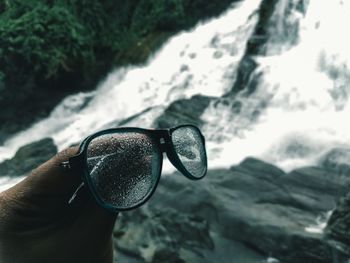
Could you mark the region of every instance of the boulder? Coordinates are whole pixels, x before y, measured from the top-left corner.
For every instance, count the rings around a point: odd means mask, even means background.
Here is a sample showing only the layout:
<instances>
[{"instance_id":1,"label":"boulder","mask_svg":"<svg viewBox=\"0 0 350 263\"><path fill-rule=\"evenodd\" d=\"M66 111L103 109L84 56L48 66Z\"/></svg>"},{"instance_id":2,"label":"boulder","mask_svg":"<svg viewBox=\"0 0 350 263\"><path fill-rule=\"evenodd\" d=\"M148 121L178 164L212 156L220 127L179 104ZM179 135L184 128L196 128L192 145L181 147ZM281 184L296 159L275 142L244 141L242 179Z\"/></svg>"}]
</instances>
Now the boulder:
<instances>
[{"instance_id":1,"label":"boulder","mask_svg":"<svg viewBox=\"0 0 350 263\"><path fill-rule=\"evenodd\" d=\"M339 175L335 170L322 167L307 167L287 173L272 165L253 158L248 158L240 164L229 169L210 170L205 178L199 181L190 181L178 173L163 177L154 196L146 205L134 211L122 214L120 223L115 227L115 233L117 253L126 253L133 259L137 258L143 262L169 262L164 258L173 257L179 262L233 262L237 263L258 262L269 257L276 258L285 263L305 262L326 263L332 262L332 247L323 239L323 229L320 223L325 224L326 216L333 208L341 196L347 191L347 187L338 180L345 175ZM319 222L322 215L324 222Z\"/></svg>"},{"instance_id":2,"label":"boulder","mask_svg":"<svg viewBox=\"0 0 350 263\"><path fill-rule=\"evenodd\" d=\"M333 212L327 224L325 231L325 237L328 242L332 247L334 249L333 254L337 259L339 263L347 262L349 261L344 261L350 259L350 191L340 200L337 206Z\"/></svg>"},{"instance_id":3,"label":"boulder","mask_svg":"<svg viewBox=\"0 0 350 263\"><path fill-rule=\"evenodd\" d=\"M23 146L16 152L15 156L11 159L6 160L0 164L0 176L20 176L26 174L35 168L49 159L57 153L57 148L52 139L50 138L46 138Z\"/></svg>"},{"instance_id":4,"label":"boulder","mask_svg":"<svg viewBox=\"0 0 350 263\"><path fill-rule=\"evenodd\" d=\"M323 156L320 161L320 165L324 167L329 169L333 169L337 170L338 173L343 174L345 175L350 174L350 149L348 148L334 148Z\"/></svg>"},{"instance_id":5,"label":"boulder","mask_svg":"<svg viewBox=\"0 0 350 263\"><path fill-rule=\"evenodd\" d=\"M246 90L249 94L255 91L260 75L254 76L254 72L257 67L258 63L254 59L255 56L260 55L266 55L266 44L270 38L270 34L269 29L271 25L272 16L279 1L275 0L263 0L260 4L259 9L257 13L258 17L258 22L257 22L252 35L248 41L246 51L239 64L236 80L233 85L232 89L225 96L233 96L242 90Z\"/></svg>"},{"instance_id":6,"label":"boulder","mask_svg":"<svg viewBox=\"0 0 350 263\"><path fill-rule=\"evenodd\" d=\"M178 100L174 102L165 110L163 114L158 117L154 122L154 126L160 128L167 128L176 126L182 124L192 124L200 126L204 123L200 118L200 117L204 111L209 105L213 98L206 96L199 95L195 95L189 99L184 99Z\"/></svg>"},{"instance_id":7,"label":"boulder","mask_svg":"<svg viewBox=\"0 0 350 263\"><path fill-rule=\"evenodd\" d=\"M307 1L302 0L287 4L281 1L275 0L262 0L256 14L258 17L258 21L255 26L254 30L247 43L245 53L240 62L238 67L236 80L233 85L231 90L225 95L234 97L239 92L244 90L247 96L254 92L256 88L261 81L261 73L256 71L258 64L254 59L258 56L263 56L267 54L267 52L271 53L275 52L278 53L289 46L291 47L298 42L298 37L299 25L297 19L290 19L290 14L300 13L300 15L304 15L306 11ZM274 45L274 49L268 47L269 44ZM284 16L283 22L279 19Z\"/></svg>"},{"instance_id":8,"label":"boulder","mask_svg":"<svg viewBox=\"0 0 350 263\"><path fill-rule=\"evenodd\" d=\"M181 257L185 250L195 254L200 257L202 255L201 250L213 250L214 244L210 236L208 222L202 218L195 215L184 214L178 213L172 209L163 208L162 210L157 209L149 210L146 207L131 213L123 213L119 218L114 235L117 241L115 246L120 250L127 254L133 255L149 262L185 262Z\"/></svg>"}]
</instances>

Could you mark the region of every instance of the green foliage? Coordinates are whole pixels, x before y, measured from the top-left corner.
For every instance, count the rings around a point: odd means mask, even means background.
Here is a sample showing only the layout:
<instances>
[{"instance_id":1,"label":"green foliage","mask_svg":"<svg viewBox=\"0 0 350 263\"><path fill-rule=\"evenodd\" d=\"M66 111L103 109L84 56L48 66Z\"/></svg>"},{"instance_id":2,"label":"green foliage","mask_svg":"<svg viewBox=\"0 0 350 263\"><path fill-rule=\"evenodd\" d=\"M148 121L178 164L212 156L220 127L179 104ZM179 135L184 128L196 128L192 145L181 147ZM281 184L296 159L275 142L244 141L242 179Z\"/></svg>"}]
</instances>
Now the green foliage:
<instances>
[{"instance_id":1,"label":"green foliage","mask_svg":"<svg viewBox=\"0 0 350 263\"><path fill-rule=\"evenodd\" d=\"M33 76L40 79L58 78L68 72L79 72L93 69L94 65L101 67L119 62L114 59L123 57L121 63L127 63L128 59L124 54L132 55L130 62L139 62L146 58L148 53L152 52L165 38L164 37L181 29L193 26L201 17L205 17L219 13L233 0L222 0L218 2L212 2L204 0L131 0L127 1L119 0L26 0L3 0L0 4L0 67L6 76L19 73ZM138 52L140 53L140 60L134 59ZM83 76L87 76L90 72L83 72Z\"/></svg>"},{"instance_id":2,"label":"green foliage","mask_svg":"<svg viewBox=\"0 0 350 263\"><path fill-rule=\"evenodd\" d=\"M5 87L4 82L5 75L1 70L0 73L0 94L4 92ZM0 96L0 101L1 99L1 94Z\"/></svg>"},{"instance_id":3,"label":"green foliage","mask_svg":"<svg viewBox=\"0 0 350 263\"><path fill-rule=\"evenodd\" d=\"M0 112L0 122L7 124L0 127L0 143L3 134L10 134L27 125L37 118L47 115L55 104L68 94L75 91L94 88L100 79L114 66L121 66L133 63L142 63L171 35L178 31L192 27L200 19L219 14L226 8L229 3L237 0L221 0L217 2L201 0L46 0L0 0L0 107L7 109Z\"/></svg>"},{"instance_id":4,"label":"green foliage","mask_svg":"<svg viewBox=\"0 0 350 263\"><path fill-rule=\"evenodd\" d=\"M87 31L68 10L60 6L49 7L44 5L38 5L31 10L16 18L9 18L0 20L0 67L4 70L6 74L16 74L18 70L32 71L34 75L39 75L47 78L55 75L61 71L68 71L76 66L77 61L83 61L90 64L93 59L93 54L91 48L91 38ZM16 68L19 64L21 68Z\"/></svg>"},{"instance_id":5,"label":"green foliage","mask_svg":"<svg viewBox=\"0 0 350 263\"><path fill-rule=\"evenodd\" d=\"M149 33L156 29L162 31L174 31L180 28L184 25L185 19L185 12L182 0L157 0L151 1L145 0L141 0L135 11L133 15L133 19L131 29L138 33L142 35Z\"/></svg>"}]
</instances>

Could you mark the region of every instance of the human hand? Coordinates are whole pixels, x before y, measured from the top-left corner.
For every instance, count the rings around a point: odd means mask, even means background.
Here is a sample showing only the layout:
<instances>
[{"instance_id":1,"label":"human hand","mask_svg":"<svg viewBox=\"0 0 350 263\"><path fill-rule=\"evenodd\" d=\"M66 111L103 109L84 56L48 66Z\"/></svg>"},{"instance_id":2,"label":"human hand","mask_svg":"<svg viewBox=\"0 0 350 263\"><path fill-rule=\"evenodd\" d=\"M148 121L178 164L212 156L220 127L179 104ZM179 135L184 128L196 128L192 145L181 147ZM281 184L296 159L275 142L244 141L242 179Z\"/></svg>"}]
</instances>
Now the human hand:
<instances>
[{"instance_id":1,"label":"human hand","mask_svg":"<svg viewBox=\"0 0 350 263\"><path fill-rule=\"evenodd\" d=\"M64 171L59 165L77 152L77 148L70 148L63 151L36 169L25 179L13 187L0 194L0 262L5 263L34 263L58 262L111 263L113 259L112 234L116 216L98 206L85 187L81 189L71 205L67 204L69 199L81 183L81 175L68 171Z\"/></svg>"}]
</instances>

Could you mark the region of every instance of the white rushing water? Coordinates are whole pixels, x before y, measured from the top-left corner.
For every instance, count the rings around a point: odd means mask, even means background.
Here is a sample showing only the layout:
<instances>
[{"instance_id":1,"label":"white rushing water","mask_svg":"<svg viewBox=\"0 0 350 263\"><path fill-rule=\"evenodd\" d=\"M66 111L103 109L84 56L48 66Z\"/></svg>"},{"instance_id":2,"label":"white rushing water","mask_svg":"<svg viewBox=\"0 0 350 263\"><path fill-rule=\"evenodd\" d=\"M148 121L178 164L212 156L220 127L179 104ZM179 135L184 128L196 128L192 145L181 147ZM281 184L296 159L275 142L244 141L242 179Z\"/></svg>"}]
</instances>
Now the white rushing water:
<instances>
[{"instance_id":1,"label":"white rushing water","mask_svg":"<svg viewBox=\"0 0 350 263\"><path fill-rule=\"evenodd\" d=\"M46 137L52 137L60 149L80 141L87 135L104 127L110 127L119 121L152 107L148 114L137 120L132 125L144 127L150 127L153 121L169 103L181 98L188 98L196 94L215 96L220 96L229 90L234 82L236 69L243 54L246 43L251 34L257 19L257 15L253 15L261 0L246 0L239 6L229 10L220 17L197 26L193 31L183 32L169 40L160 51L155 54L144 66L118 69L110 74L94 93L73 95L67 98L56 108L50 116L27 130L22 132L5 142L4 146L0 148L0 160L11 157L19 147L29 142Z\"/></svg>"},{"instance_id":2,"label":"white rushing water","mask_svg":"<svg viewBox=\"0 0 350 263\"><path fill-rule=\"evenodd\" d=\"M261 77L257 89L250 97L241 99L242 109L239 114L233 114L231 107L219 106L219 110L213 106L208 109L204 116L208 123L206 130L210 137L219 137L220 144L215 143L217 165L225 165L238 162L247 156L255 156L277 165L288 171L301 166L316 164L320 157L335 147L350 147L350 126L348 120L350 109L348 98L350 87L350 40L344 33L345 27L350 21L350 11L349 4L342 1L325 0L323 1L310 1L307 10L305 18L299 14L295 19L299 21L298 42L292 47L287 37L286 45L269 43L268 56L254 57L259 66L255 74L261 73ZM254 112L260 112L259 118L252 118Z\"/></svg>"},{"instance_id":3,"label":"white rushing water","mask_svg":"<svg viewBox=\"0 0 350 263\"><path fill-rule=\"evenodd\" d=\"M297 1L281 0L276 10L270 32L271 38L267 45L267 55L254 57L259 66L253 75L261 77L255 92L248 97L244 92L228 103L212 104L204 113L202 118L206 123L203 128L207 143L210 167L226 167L237 163L248 156L254 156L275 164L287 170L302 166L315 164L321 156L334 147L348 147L350 140L350 125L347 124L350 108L348 101L350 73L350 40L344 32L350 21L350 2L334 0L310 0L305 15L297 8ZM231 88L235 80L237 67L258 17L256 11L259 5L260 0L244 0L239 7L232 8L218 18L198 25L193 31L183 32L169 40L144 66L118 69L110 73L96 91L74 95L67 98L54 110L50 116L10 139L0 149L0 160L11 157L19 147L29 142L46 137L53 137L57 145L61 149L79 141L87 135L104 127L110 127L122 120L148 109L147 113L134 120L131 125L149 127L153 121L171 102L197 94L220 97ZM233 110L235 105L241 107L239 112Z\"/></svg>"}]
</instances>

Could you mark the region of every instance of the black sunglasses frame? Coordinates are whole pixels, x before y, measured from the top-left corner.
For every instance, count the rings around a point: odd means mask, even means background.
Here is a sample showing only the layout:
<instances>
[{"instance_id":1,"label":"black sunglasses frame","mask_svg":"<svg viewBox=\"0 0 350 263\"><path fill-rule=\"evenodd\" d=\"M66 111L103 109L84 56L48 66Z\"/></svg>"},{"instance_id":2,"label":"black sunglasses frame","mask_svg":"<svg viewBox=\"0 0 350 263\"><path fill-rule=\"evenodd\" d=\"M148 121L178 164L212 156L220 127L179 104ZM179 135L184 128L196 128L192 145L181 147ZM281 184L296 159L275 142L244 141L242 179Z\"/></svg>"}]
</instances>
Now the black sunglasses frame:
<instances>
[{"instance_id":1,"label":"black sunglasses frame","mask_svg":"<svg viewBox=\"0 0 350 263\"><path fill-rule=\"evenodd\" d=\"M112 212L127 211L139 207L149 200L157 188L161 175L163 160L163 153L165 152L172 165L186 177L191 180L198 180L203 178L207 172L207 157L205 149L205 139L198 127L189 124L185 124L168 129L159 129L155 130L130 127L113 128L100 131L93 134L84 139L81 143L77 154L69 159L68 162L62 165L74 171L81 173L83 184L87 184L92 193L92 194L99 205ZM152 190L138 203L132 206L125 208L116 208L102 200L95 188L92 182L88 171L87 156L88 144L94 139L100 136L116 133L121 133L123 132L135 132L147 135L155 141L158 147L160 156L159 157L158 172L156 180ZM187 128L185 127L197 130L204 148L205 162L205 169L201 177L195 177L183 165L176 152L172 140L172 135L174 131L180 128Z\"/></svg>"}]
</instances>

